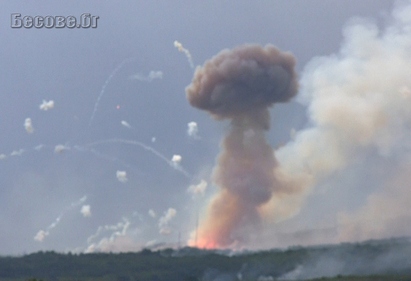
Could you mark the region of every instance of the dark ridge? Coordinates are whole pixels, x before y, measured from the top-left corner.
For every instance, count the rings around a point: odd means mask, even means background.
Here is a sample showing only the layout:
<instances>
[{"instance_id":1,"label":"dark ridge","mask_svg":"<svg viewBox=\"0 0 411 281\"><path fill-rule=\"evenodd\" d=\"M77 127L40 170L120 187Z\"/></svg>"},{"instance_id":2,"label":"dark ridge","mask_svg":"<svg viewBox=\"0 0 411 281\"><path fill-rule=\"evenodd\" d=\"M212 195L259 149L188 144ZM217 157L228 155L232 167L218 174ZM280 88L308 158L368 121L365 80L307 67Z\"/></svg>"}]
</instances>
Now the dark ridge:
<instances>
[{"instance_id":1,"label":"dark ridge","mask_svg":"<svg viewBox=\"0 0 411 281\"><path fill-rule=\"evenodd\" d=\"M136 253L104 253L82 254L47 252L39 252L17 257L4 256L0 258L0 280L7 281L27 280L32 277L46 281L56 281L81 280L85 281L98 280L136 281L143 280L173 281L190 280L275 280L281 277L283 281L287 276L294 280L305 280L322 277L340 277L335 280L411 280L411 244L410 239L405 237L380 240L372 240L359 243L345 243L337 245L327 245L307 247L292 247L285 249L276 249L264 251L248 251L238 252L215 250L205 250L186 247L178 250L172 249L166 249L155 251L145 249ZM328 261L335 265L338 261L338 271L330 272ZM357 276L378 275L380 279L358 279L363 277ZM394 279L385 279L380 275L392 275Z\"/></svg>"}]
</instances>

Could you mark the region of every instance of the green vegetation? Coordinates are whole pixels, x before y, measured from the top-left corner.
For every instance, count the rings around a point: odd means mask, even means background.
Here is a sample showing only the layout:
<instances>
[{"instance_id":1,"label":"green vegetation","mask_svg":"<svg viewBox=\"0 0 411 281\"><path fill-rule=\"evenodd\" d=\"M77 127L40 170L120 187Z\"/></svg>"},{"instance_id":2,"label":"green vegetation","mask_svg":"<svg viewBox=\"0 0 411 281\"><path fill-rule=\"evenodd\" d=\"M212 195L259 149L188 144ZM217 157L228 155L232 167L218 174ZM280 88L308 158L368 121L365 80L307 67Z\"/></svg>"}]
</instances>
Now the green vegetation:
<instances>
[{"instance_id":1,"label":"green vegetation","mask_svg":"<svg viewBox=\"0 0 411 281\"><path fill-rule=\"evenodd\" d=\"M0 280L5 281L129 281L145 280L162 281L229 280L274 280L279 277L317 280L350 280L357 281L380 280L411 280L411 244L408 239L389 239L391 240L371 241L360 243L310 247L295 247L284 250L275 250L256 252L233 253L185 248L178 250L169 249L154 251L146 249L137 253L128 253L62 254L54 252L40 252L18 257L0 257ZM336 276L332 278L311 279L322 276Z\"/></svg>"}]
</instances>

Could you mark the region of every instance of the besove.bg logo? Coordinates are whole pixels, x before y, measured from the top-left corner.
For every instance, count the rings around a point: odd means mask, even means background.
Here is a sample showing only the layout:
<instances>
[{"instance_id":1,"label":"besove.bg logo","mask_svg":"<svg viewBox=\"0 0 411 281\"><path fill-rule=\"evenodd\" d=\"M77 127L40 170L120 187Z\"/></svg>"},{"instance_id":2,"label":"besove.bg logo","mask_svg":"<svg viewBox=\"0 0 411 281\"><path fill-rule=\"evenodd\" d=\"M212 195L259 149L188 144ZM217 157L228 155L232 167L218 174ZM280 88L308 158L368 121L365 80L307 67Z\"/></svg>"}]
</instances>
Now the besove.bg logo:
<instances>
[{"instance_id":1,"label":"besove.bg logo","mask_svg":"<svg viewBox=\"0 0 411 281\"><path fill-rule=\"evenodd\" d=\"M33 17L28 15L21 17L21 13L12 13L11 16L11 28L33 28L31 27L40 28L77 28L97 28L97 21L99 18L99 16L94 16L89 13L82 13L78 20L75 16L52 16L48 15L44 17L38 15Z\"/></svg>"}]
</instances>

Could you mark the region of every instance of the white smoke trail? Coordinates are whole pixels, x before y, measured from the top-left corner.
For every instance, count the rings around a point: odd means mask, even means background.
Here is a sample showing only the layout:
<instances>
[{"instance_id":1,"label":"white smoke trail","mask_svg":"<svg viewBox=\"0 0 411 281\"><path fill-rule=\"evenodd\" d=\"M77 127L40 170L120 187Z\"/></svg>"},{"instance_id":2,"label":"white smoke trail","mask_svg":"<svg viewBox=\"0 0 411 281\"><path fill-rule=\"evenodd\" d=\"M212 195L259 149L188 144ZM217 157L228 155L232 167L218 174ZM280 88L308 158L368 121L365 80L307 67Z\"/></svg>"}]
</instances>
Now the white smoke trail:
<instances>
[{"instance_id":1,"label":"white smoke trail","mask_svg":"<svg viewBox=\"0 0 411 281\"><path fill-rule=\"evenodd\" d=\"M136 141L132 140L126 140L114 138L115 139L110 139L102 140L86 144L85 147L92 147L100 144L115 143L121 143L125 144L138 146L142 148L151 152L172 167L187 177L191 177L192 176L179 165L175 165L175 163L167 158L162 154L153 148L141 142Z\"/></svg>"},{"instance_id":2,"label":"white smoke trail","mask_svg":"<svg viewBox=\"0 0 411 281\"><path fill-rule=\"evenodd\" d=\"M90 236L87 240L88 246L84 253L91 253L101 251L106 251L110 246L114 244L116 240L120 237L125 237L129 228L131 224L130 220L124 217L121 222L114 225L106 225L98 227L96 233ZM105 232L112 232L109 236L104 237L99 240L99 242L94 242L92 241L101 236Z\"/></svg>"},{"instance_id":3,"label":"white smoke trail","mask_svg":"<svg viewBox=\"0 0 411 281\"><path fill-rule=\"evenodd\" d=\"M35 240L42 243L45 238L45 237L49 235L51 230L55 228L58 225L65 214L70 211L74 208L82 204L87 200L87 196L83 196L83 197L78 200L78 201L71 203L71 205L62 213L56 218L56 220L47 227L46 230L41 230L34 236L34 240Z\"/></svg>"},{"instance_id":4,"label":"white smoke trail","mask_svg":"<svg viewBox=\"0 0 411 281\"><path fill-rule=\"evenodd\" d=\"M167 235L171 234L171 229L169 226L169 222L176 216L177 212L174 208L169 208L159 220L159 223L158 223L160 231L158 232L163 235Z\"/></svg>"},{"instance_id":5,"label":"white smoke trail","mask_svg":"<svg viewBox=\"0 0 411 281\"><path fill-rule=\"evenodd\" d=\"M157 79L161 79L163 78L163 74L162 71L150 71L149 75L147 76L143 76L145 75L139 74L140 73L130 76L130 79L135 80L143 81L152 82L152 80Z\"/></svg>"},{"instance_id":6,"label":"white smoke trail","mask_svg":"<svg viewBox=\"0 0 411 281\"><path fill-rule=\"evenodd\" d=\"M89 125L90 126L91 126L96 113L101 99L103 96L105 92L106 87L107 87L111 80L126 63L132 62L136 58L129 58L124 60L112 71L112 72L103 85L96 102L94 108L93 112L90 118Z\"/></svg>"},{"instance_id":7,"label":"white smoke trail","mask_svg":"<svg viewBox=\"0 0 411 281\"><path fill-rule=\"evenodd\" d=\"M126 121L122 120L121 122L121 126L122 124L123 126L128 128L131 129L132 128L130 124Z\"/></svg>"},{"instance_id":8,"label":"white smoke trail","mask_svg":"<svg viewBox=\"0 0 411 281\"><path fill-rule=\"evenodd\" d=\"M187 58L191 68L194 68L194 65L191 54L190 54L189 50L185 49L181 43L177 41L174 41L174 45L180 52L184 52Z\"/></svg>"},{"instance_id":9,"label":"white smoke trail","mask_svg":"<svg viewBox=\"0 0 411 281\"><path fill-rule=\"evenodd\" d=\"M93 148L83 147L78 145L74 145L73 147L76 151L83 152L88 152L101 159L108 160L112 162L118 163L121 165L130 169L137 170L137 168L115 157L110 156L102 153ZM143 173L139 171L139 173L140 173L142 174Z\"/></svg>"}]
</instances>

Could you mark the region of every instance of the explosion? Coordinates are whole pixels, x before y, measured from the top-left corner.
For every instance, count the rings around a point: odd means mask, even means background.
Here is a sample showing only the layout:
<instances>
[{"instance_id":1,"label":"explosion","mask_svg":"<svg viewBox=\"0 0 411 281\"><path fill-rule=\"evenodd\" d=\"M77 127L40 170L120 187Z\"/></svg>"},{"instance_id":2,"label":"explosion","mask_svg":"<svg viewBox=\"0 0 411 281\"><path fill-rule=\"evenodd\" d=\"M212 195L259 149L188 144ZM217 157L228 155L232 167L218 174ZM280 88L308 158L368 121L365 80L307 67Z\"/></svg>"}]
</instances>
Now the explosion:
<instances>
[{"instance_id":1,"label":"explosion","mask_svg":"<svg viewBox=\"0 0 411 281\"><path fill-rule=\"evenodd\" d=\"M287 52L282 52L272 44L264 47L256 45L245 45L229 50L224 50L196 70L192 83L186 89L187 98L192 106L207 111L217 120L231 119L231 128L222 141L222 151L218 158L218 163L213 172L213 183L220 188L220 192L213 198L207 212L207 217L199 226L196 232L195 246L206 248L226 247L243 242L247 238L242 234L245 229L258 227L261 220L259 208L269 202L274 192L286 192L285 187L277 181L275 174L276 161L271 146L266 142L265 131L269 130L270 124L269 108L275 103L288 101L296 95L298 87L297 75L294 69L295 59L293 55ZM192 240L189 244L194 245Z\"/></svg>"}]
</instances>

